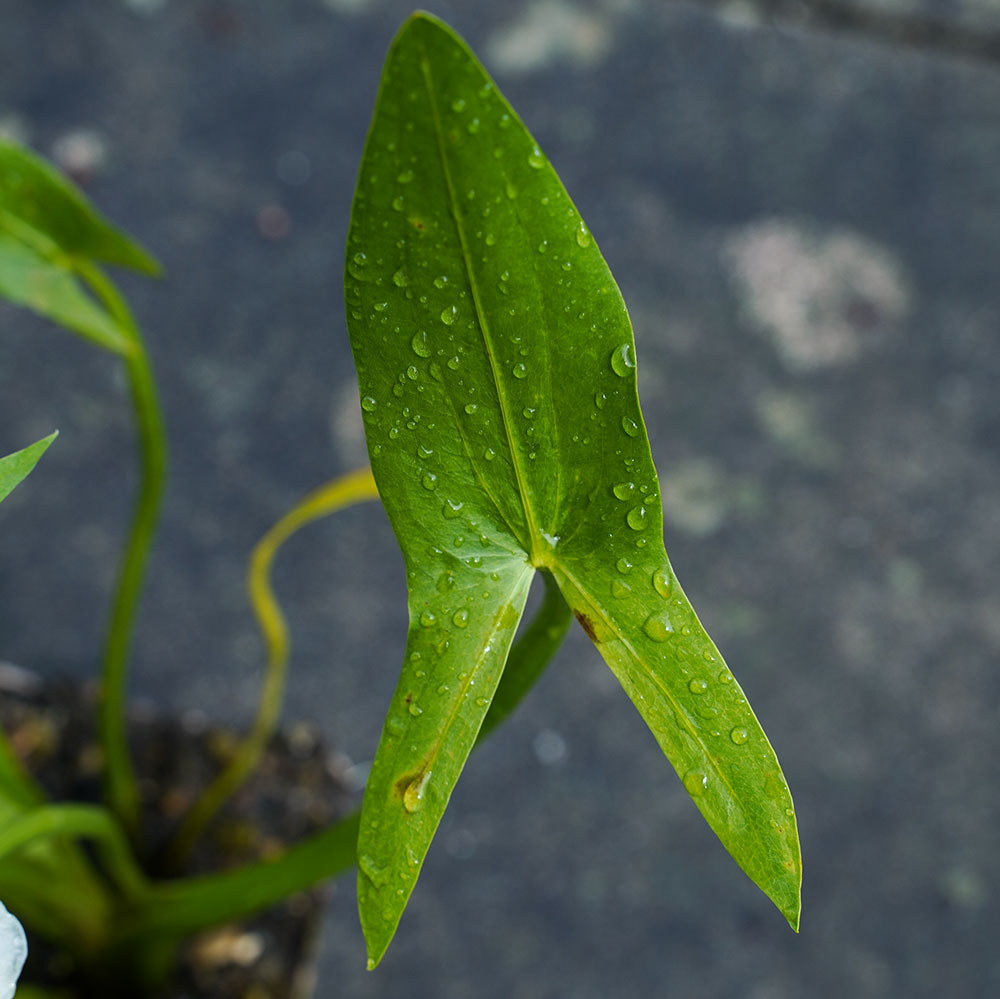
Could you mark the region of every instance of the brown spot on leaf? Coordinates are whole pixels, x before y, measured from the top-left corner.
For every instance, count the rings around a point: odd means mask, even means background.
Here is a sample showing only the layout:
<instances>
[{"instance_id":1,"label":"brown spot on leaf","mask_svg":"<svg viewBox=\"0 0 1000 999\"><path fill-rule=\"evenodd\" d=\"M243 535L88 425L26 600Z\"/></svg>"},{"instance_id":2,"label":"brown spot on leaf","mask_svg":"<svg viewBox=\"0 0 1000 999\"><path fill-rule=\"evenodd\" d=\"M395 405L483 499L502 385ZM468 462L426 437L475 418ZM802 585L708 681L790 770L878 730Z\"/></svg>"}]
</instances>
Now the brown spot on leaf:
<instances>
[{"instance_id":1,"label":"brown spot on leaf","mask_svg":"<svg viewBox=\"0 0 1000 999\"><path fill-rule=\"evenodd\" d=\"M594 643L598 642L593 623L587 615L579 611L574 609L573 613L587 635Z\"/></svg>"},{"instance_id":2,"label":"brown spot on leaf","mask_svg":"<svg viewBox=\"0 0 1000 999\"><path fill-rule=\"evenodd\" d=\"M415 217L410 219L411 224L419 231L426 231L428 227L426 223L422 219Z\"/></svg>"}]
</instances>

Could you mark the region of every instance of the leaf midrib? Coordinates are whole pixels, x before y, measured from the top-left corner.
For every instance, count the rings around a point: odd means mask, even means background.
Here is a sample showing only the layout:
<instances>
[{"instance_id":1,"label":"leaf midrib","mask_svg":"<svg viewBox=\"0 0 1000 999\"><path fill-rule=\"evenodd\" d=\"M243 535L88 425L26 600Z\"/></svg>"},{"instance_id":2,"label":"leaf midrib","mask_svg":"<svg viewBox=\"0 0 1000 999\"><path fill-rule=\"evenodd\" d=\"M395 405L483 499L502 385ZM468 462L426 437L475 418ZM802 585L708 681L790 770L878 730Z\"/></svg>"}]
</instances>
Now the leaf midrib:
<instances>
[{"instance_id":1,"label":"leaf midrib","mask_svg":"<svg viewBox=\"0 0 1000 999\"><path fill-rule=\"evenodd\" d=\"M489 324L483 307L464 232L444 145L444 134L435 98L436 92L431 74L431 66L425 48L421 46L420 66L433 118L435 136L447 190L451 214L460 246L477 318L497 395L503 428L515 475L520 500L528 533L528 539L519 538L515 525L507 525L536 565L541 554L535 550L541 536L529 498L524 471L511 429L509 407L498 367Z\"/></svg>"}]
</instances>

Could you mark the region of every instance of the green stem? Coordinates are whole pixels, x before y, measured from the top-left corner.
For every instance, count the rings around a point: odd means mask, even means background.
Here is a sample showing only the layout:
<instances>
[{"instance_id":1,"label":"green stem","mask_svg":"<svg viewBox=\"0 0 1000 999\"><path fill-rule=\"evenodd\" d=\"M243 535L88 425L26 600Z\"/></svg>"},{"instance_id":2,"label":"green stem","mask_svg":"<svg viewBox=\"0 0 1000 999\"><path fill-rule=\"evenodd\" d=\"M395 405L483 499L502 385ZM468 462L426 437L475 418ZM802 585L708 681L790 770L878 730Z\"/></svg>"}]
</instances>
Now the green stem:
<instances>
[{"instance_id":1,"label":"green stem","mask_svg":"<svg viewBox=\"0 0 1000 999\"><path fill-rule=\"evenodd\" d=\"M138 902L149 893L149 883L137 865L123 831L110 812L100 806L68 804L43 806L33 809L5 825L0 832L0 858L24 847L50 838L71 839L83 838L93 840L98 850L106 872L118 885L126 899Z\"/></svg>"},{"instance_id":2,"label":"green stem","mask_svg":"<svg viewBox=\"0 0 1000 999\"><path fill-rule=\"evenodd\" d=\"M151 897L129 924L129 936L172 934L183 936L205 928L245 917L348 870L354 863L360 812L356 811L337 824L328 827L274 859L270 859L233 871L201 876L153 886Z\"/></svg>"},{"instance_id":3,"label":"green stem","mask_svg":"<svg viewBox=\"0 0 1000 999\"><path fill-rule=\"evenodd\" d=\"M133 354L123 359L128 377L137 425L141 465L139 494L135 503L131 527L121 565L105 642L98 720L99 737L105 756L104 784L107 803L134 840L137 835L139 820L139 797L127 743L125 716L125 703L129 653L135 615L140 596L146 562L153 538L166 476L167 454L165 431L154 379L142 336L125 301L99 268L90 262L77 260L74 265L122 328L131 336L136 348Z\"/></svg>"},{"instance_id":4,"label":"green stem","mask_svg":"<svg viewBox=\"0 0 1000 999\"><path fill-rule=\"evenodd\" d=\"M251 556L247 579L249 597L268 650L268 660L256 718L251 731L238 748L227 766L202 795L185 818L171 844L167 864L171 870L179 867L217 811L256 768L264 749L274 733L283 703L290 644L287 626L270 584L271 565L280 547L296 532L309 523L360 502L379 498L370 469L366 467L338 478L312 492L277 522L257 544Z\"/></svg>"}]
</instances>

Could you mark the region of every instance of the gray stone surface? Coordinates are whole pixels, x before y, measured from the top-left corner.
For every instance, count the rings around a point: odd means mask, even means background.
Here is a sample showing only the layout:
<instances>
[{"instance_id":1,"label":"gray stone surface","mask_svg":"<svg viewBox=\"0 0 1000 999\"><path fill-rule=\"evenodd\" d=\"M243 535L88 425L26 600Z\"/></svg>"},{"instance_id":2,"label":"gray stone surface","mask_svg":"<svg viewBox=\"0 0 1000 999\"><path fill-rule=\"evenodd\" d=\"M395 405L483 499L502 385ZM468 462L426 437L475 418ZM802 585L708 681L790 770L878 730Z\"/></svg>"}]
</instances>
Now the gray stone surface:
<instances>
[{"instance_id":1,"label":"gray stone surface","mask_svg":"<svg viewBox=\"0 0 1000 999\"><path fill-rule=\"evenodd\" d=\"M434 8L468 37L551 157L618 277L636 327L644 409L664 487L668 546L679 575L752 700L783 762L799 813L806 869L802 934L796 938L713 839L648 733L583 635L576 632L517 717L470 761L395 942L379 972L366 974L350 879L331 906L319 995L492 998L638 996L764 999L970 996L1000 992L996 840L1000 614L1000 418L1000 65L886 47L861 37L769 27L730 3L719 14L648 0L490 4L452 0ZM123 278L150 340L173 440L173 475L136 646L135 694L236 722L251 712L262 654L243 595L244 559L256 537L303 492L364 457L339 278L350 196L384 51L409 7L393 0L255 2L0 0L0 123L91 174L90 195L164 260L168 277L158 284ZM128 408L115 361L19 312L0 308L0 452L59 428L63 433L30 482L3 504L0 657L52 671L91 674L133 479ZM287 717L312 716L355 761L371 757L406 631L403 571L384 517L372 506L315 527L283 552L276 576L297 642ZM985 3L942 6L944 16L991 18Z\"/></svg>"}]
</instances>

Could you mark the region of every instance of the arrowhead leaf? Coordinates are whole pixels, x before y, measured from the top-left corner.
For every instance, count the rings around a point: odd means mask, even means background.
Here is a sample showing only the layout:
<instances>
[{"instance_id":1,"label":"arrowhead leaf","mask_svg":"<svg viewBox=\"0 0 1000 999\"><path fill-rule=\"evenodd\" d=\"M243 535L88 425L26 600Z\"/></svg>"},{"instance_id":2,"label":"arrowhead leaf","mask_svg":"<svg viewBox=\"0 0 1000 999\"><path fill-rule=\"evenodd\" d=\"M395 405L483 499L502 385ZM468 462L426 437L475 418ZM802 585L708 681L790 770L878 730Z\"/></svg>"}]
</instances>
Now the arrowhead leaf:
<instances>
[{"instance_id":1,"label":"arrowhead leaf","mask_svg":"<svg viewBox=\"0 0 1000 999\"><path fill-rule=\"evenodd\" d=\"M777 759L748 703L676 581L663 546L659 487L638 402L632 329L619 291L588 229L540 149L462 40L435 18L417 13L402 27L388 55L356 189L347 248L346 309L373 472L407 567L410 621L404 662L366 789L358 845L360 914L373 968L390 942L447 801L490 706L535 568L551 573L570 607L635 704L707 821L736 860L796 927L799 913L800 857L793 805Z\"/></svg>"}]
</instances>

